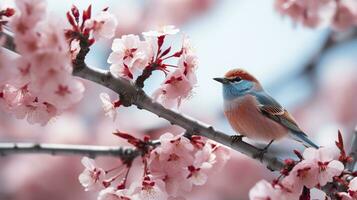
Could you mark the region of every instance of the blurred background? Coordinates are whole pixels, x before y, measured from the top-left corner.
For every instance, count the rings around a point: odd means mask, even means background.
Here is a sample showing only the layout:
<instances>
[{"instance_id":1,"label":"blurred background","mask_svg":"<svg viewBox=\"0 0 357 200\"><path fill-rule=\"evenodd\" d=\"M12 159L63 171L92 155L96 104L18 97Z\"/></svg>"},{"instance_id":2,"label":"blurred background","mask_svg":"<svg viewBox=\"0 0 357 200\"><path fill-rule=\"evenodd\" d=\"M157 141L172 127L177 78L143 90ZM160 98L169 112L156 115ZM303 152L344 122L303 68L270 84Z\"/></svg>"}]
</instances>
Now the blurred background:
<instances>
[{"instance_id":1,"label":"blurred background","mask_svg":"<svg viewBox=\"0 0 357 200\"><path fill-rule=\"evenodd\" d=\"M211 79L222 75L230 69L239 67L248 70L259 79L267 91L294 115L303 130L308 133L317 144L324 146L334 145L338 129L343 132L347 149L357 122L357 41L353 32L348 31L337 34L326 28L314 29L306 28L293 23L290 18L282 17L274 8L274 0L244 0L235 1L227 0L164 0L78 1L68 0L56 1L48 1L49 12L65 21L65 13L74 4L82 10L92 3L95 12L107 7L118 17L119 24L116 38L128 33L138 34L161 25L173 24L190 37L199 57L198 84L191 99L183 102L179 111L212 125L218 129L230 134L235 134L224 118L222 110L221 85ZM44 127L33 125L3 113L0 114L0 142L36 142L107 145L128 145L111 134L116 129L138 135L148 134L154 138L166 132L181 133L182 129L174 126L150 113L134 108L120 108L115 123L104 116L98 94L104 91L116 95L102 87L84 80L87 87L84 98L79 104L66 113L57 117ZM18 155L12 156L0 157L0 200L44 200L50 198L54 200L63 200L96 199L96 193L84 192L78 181L78 176L82 169L80 162L81 157L75 156L67 157L44 155ZM237 152L232 152L232 157L223 171L210 178L208 185L194 190L188 199L225 200L248 199L249 189L259 180L263 178L271 180L275 175L259 163ZM111 41L101 41L95 44L86 61L93 67L108 68L106 60L110 52ZM275 142L269 150L283 157L294 156L290 153L294 149L302 149L302 145L286 140ZM144 89L150 94L161 82L164 76L156 72ZM98 158L98 164L110 166L110 162L116 162L114 158ZM12 4L12 0L0 0L2 6ZM172 40L181 41L182 36L178 35Z\"/></svg>"}]
</instances>

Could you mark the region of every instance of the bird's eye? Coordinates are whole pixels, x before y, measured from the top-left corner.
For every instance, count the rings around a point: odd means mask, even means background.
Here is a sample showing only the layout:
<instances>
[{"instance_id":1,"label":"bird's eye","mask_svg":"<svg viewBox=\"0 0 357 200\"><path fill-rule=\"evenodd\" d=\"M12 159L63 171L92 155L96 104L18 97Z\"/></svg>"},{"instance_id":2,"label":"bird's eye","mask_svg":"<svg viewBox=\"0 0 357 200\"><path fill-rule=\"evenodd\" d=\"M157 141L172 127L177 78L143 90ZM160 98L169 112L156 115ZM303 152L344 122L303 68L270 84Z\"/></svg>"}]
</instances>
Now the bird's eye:
<instances>
[{"instance_id":1,"label":"bird's eye","mask_svg":"<svg viewBox=\"0 0 357 200\"><path fill-rule=\"evenodd\" d=\"M240 77L236 77L230 80L232 82L240 82L242 79Z\"/></svg>"}]
</instances>

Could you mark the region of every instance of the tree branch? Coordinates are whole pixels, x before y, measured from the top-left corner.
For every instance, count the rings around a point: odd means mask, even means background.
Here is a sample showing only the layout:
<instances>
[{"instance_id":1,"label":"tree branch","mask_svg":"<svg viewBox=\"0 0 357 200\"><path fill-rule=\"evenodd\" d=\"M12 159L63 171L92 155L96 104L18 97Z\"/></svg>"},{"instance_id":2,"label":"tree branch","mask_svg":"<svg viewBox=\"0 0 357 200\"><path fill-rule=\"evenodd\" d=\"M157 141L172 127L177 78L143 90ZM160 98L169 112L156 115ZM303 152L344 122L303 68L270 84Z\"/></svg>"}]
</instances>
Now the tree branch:
<instances>
[{"instance_id":1,"label":"tree branch","mask_svg":"<svg viewBox=\"0 0 357 200\"><path fill-rule=\"evenodd\" d=\"M15 44L13 38L13 34L8 30L6 26L4 26L2 32L0 29L0 40L3 36L5 39L5 44L4 42L3 47L11 51L15 51Z\"/></svg>"},{"instance_id":2,"label":"tree branch","mask_svg":"<svg viewBox=\"0 0 357 200\"><path fill-rule=\"evenodd\" d=\"M109 156L118 157L124 160L129 160L134 158L140 155L139 151L133 148L127 147L105 146L81 145L56 144L49 144L27 143L0 143L0 155L4 156L12 154L20 154L29 153L40 154L63 155L86 155L93 158L99 156Z\"/></svg>"}]
</instances>

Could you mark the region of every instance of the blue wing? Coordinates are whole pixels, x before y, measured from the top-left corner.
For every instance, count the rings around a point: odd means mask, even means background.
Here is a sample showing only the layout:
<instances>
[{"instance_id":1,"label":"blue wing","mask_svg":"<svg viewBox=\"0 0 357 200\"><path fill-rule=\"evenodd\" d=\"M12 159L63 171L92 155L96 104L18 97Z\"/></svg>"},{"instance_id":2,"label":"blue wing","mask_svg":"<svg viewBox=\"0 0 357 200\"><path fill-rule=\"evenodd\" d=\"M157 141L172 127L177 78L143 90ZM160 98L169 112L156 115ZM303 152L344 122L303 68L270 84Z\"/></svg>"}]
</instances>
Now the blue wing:
<instances>
[{"instance_id":1,"label":"blue wing","mask_svg":"<svg viewBox=\"0 0 357 200\"><path fill-rule=\"evenodd\" d=\"M318 146L308 139L308 136L301 130L293 117L287 111L287 110L282 107L279 103L266 93L264 91L260 92L256 92L251 95L255 96L258 103L258 108L260 112L261 112L267 117L271 119L285 127L290 130L292 138L298 141L303 143L308 146L315 147L313 148L318 148Z\"/></svg>"}]
</instances>

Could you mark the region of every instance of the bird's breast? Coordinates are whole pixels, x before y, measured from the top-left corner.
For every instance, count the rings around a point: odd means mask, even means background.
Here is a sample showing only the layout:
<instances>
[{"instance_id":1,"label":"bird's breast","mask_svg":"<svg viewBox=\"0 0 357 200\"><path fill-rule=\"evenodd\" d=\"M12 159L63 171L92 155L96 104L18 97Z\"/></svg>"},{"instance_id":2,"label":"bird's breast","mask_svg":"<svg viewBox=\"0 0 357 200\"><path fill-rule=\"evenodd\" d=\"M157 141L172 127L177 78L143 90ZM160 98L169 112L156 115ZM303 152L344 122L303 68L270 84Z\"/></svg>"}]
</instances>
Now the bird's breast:
<instances>
[{"instance_id":1,"label":"bird's breast","mask_svg":"<svg viewBox=\"0 0 357 200\"><path fill-rule=\"evenodd\" d=\"M257 102L254 96L250 95L245 95L245 96L234 99L235 100L225 101L224 108L224 112L232 128L237 132L250 138L268 141L274 139L278 139L284 136L288 133L288 129L284 127L276 122L263 115L259 110L257 106Z\"/></svg>"}]
</instances>

